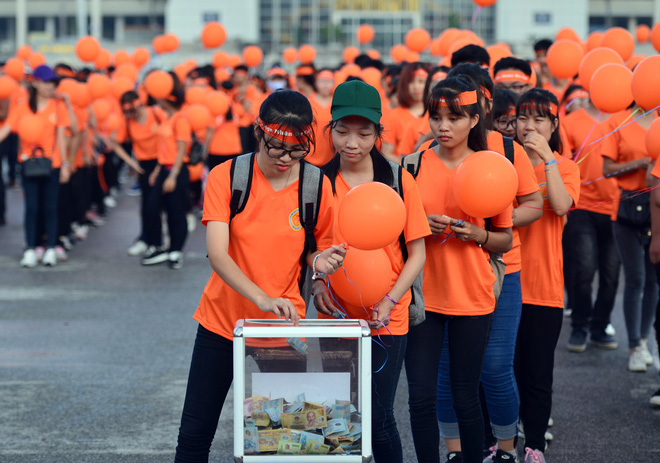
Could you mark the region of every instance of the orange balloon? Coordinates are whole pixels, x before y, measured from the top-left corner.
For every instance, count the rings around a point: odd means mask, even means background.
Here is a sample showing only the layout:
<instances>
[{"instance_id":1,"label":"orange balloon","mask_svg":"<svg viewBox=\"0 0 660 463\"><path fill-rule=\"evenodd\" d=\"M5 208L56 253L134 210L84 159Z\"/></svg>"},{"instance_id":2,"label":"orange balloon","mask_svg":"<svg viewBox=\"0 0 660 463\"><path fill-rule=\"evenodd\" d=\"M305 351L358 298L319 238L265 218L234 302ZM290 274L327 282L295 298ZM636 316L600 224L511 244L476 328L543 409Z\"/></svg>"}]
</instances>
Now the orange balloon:
<instances>
[{"instance_id":1,"label":"orange balloon","mask_svg":"<svg viewBox=\"0 0 660 463\"><path fill-rule=\"evenodd\" d=\"M379 51L375 49L369 49L366 53L371 59L375 60L379 60L381 59L381 55Z\"/></svg>"},{"instance_id":2,"label":"orange balloon","mask_svg":"<svg viewBox=\"0 0 660 463\"><path fill-rule=\"evenodd\" d=\"M145 65L151 58L151 54L147 48L143 47L137 47L132 54L132 62L139 68Z\"/></svg>"},{"instance_id":3,"label":"orange balloon","mask_svg":"<svg viewBox=\"0 0 660 463\"><path fill-rule=\"evenodd\" d=\"M505 210L515 197L518 186L518 177L513 164L500 154L492 151L480 151L471 155L461 162L456 171L454 182L454 194L457 203L461 210L473 218L483 218L492 217Z\"/></svg>"},{"instance_id":4,"label":"orange balloon","mask_svg":"<svg viewBox=\"0 0 660 463\"><path fill-rule=\"evenodd\" d=\"M94 65L97 70L105 70L110 66L111 62L111 56L109 50L101 49L94 60Z\"/></svg>"},{"instance_id":5,"label":"orange balloon","mask_svg":"<svg viewBox=\"0 0 660 463\"><path fill-rule=\"evenodd\" d=\"M27 45L22 45L17 49L16 56L24 60L27 60L32 52L31 46Z\"/></svg>"},{"instance_id":6,"label":"orange balloon","mask_svg":"<svg viewBox=\"0 0 660 463\"><path fill-rule=\"evenodd\" d=\"M343 54L343 61L346 63L354 63L356 57L360 55L360 51L357 47L351 46L349 46L344 49Z\"/></svg>"},{"instance_id":7,"label":"orange balloon","mask_svg":"<svg viewBox=\"0 0 660 463\"><path fill-rule=\"evenodd\" d=\"M646 58L646 55L639 55L635 54L625 63L628 68L632 71L634 71L635 67L644 59Z\"/></svg>"},{"instance_id":8,"label":"orange balloon","mask_svg":"<svg viewBox=\"0 0 660 463\"><path fill-rule=\"evenodd\" d=\"M39 116L30 112L21 117L18 123L17 130L18 135L22 142L33 144L39 143L43 135L45 128L44 120Z\"/></svg>"},{"instance_id":9,"label":"orange balloon","mask_svg":"<svg viewBox=\"0 0 660 463\"><path fill-rule=\"evenodd\" d=\"M179 47L180 43L179 39L176 34L170 33L169 33L164 35L164 40L163 42L165 46L165 51L168 52L172 52L176 51Z\"/></svg>"},{"instance_id":10,"label":"orange balloon","mask_svg":"<svg viewBox=\"0 0 660 463\"><path fill-rule=\"evenodd\" d=\"M139 72L136 66L131 62L125 62L117 67L113 73L113 77L125 77L129 79L133 82L137 82Z\"/></svg>"},{"instance_id":11,"label":"orange balloon","mask_svg":"<svg viewBox=\"0 0 660 463\"><path fill-rule=\"evenodd\" d=\"M212 60L212 64L214 68L218 68L226 65L228 60L228 56L226 52L224 51L217 51L213 56Z\"/></svg>"},{"instance_id":12,"label":"orange balloon","mask_svg":"<svg viewBox=\"0 0 660 463\"><path fill-rule=\"evenodd\" d=\"M230 103L229 99L223 92L217 91L212 91L206 96L205 103L209 110L212 116L225 116L230 108Z\"/></svg>"},{"instance_id":13,"label":"orange balloon","mask_svg":"<svg viewBox=\"0 0 660 463\"><path fill-rule=\"evenodd\" d=\"M358 27L356 34L356 38L360 44L366 44L372 42L375 36L375 32L372 26L368 24L363 24Z\"/></svg>"},{"instance_id":14,"label":"orange balloon","mask_svg":"<svg viewBox=\"0 0 660 463\"><path fill-rule=\"evenodd\" d=\"M185 99L186 103L191 104L203 104L205 99L206 91L201 87L192 87L187 89L185 95Z\"/></svg>"},{"instance_id":15,"label":"orange balloon","mask_svg":"<svg viewBox=\"0 0 660 463\"><path fill-rule=\"evenodd\" d=\"M152 44L152 49L153 47L155 53L158 54L162 54L166 52L166 46L167 46L165 37L162 35L158 35L153 39Z\"/></svg>"},{"instance_id":16,"label":"orange balloon","mask_svg":"<svg viewBox=\"0 0 660 463\"><path fill-rule=\"evenodd\" d=\"M95 38L90 36L86 36L79 39L76 44L75 49L76 54L81 61L86 62L93 62L100 51L101 47L99 41Z\"/></svg>"},{"instance_id":17,"label":"orange balloon","mask_svg":"<svg viewBox=\"0 0 660 463\"><path fill-rule=\"evenodd\" d=\"M651 30L649 26L645 24L641 24L637 26L636 31L636 38L638 43L644 43L648 42L649 39L651 34Z\"/></svg>"},{"instance_id":18,"label":"orange balloon","mask_svg":"<svg viewBox=\"0 0 660 463\"><path fill-rule=\"evenodd\" d=\"M620 27L612 27L605 32L601 46L615 50L621 57L625 61L631 57L634 51L635 45L634 39L631 33L625 29Z\"/></svg>"},{"instance_id":19,"label":"orange balloon","mask_svg":"<svg viewBox=\"0 0 660 463\"><path fill-rule=\"evenodd\" d=\"M109 132L113 132L117 130L119 127L121 123L120 117L117 113L112 113L107 116L107 117L105 121L104 126L105 131Z\"/></svg>"},{"instance_id":20,"label":"orange balloon","mask_svg":"<svg viewBox=\"0 0 660 463\"><path fill-rule=\"evenodd\" d=\"M115 67L118 68L123 65L126 64L133 64L130 56L127 51L123 50L120 50L116 51L113 57L113 62Z\"/></svg>"},{"instance_id":21,"label":"orange balloon","mask_svg":"<svg viewBox=\"0 0 660 463\"><path fill-rule=\"evenodd\" d=\"M364 82L372 86L380 91L381 89L381 81L382 75L381 71L374 67L370 67L362 70L360 76Z\"/></svg>"},{"instance_id":22,"label":"orange balloon","mask_svg":"<svg viewBox=\"0 0 660 463\"><path fill-rule=\"evenodd\" d=\"M588 52L584 57L579 68L579 78L582 85L588 91L591 79L595 71L604 64L612 63L623 64L623 60L616 52L611 49L603 47L598 47Z\"/></svg>"},{"instance_id":23,"label":"orange balloon","mask_svg":"<svg viewBox=\"0 0 660 463\"><path fill-rule=\"evenodd\" d=\"M651 124L648 129L646 135L646 147L648 155L655 159L660 155L660 118L656 118Z\"/></svg>"},{"instance_id":24,"label":"orange balloon","mask_svg":"<svg viewBox=\"0 0 660 463\"><path fill-rule=\"evenodd\" d=\"M655 50L660 53L660 21L654 25L651 31L651 34L650 39Z\"/></svg>"},{"instance_id":25,"label":"orange balloon","mask_svg":"<svg viewBox=\"0 0 660 463\"><path fill-rule=\"evenodd\" d=\"M590 51L601 46L604 33L599 31L595 31L590 34L589 35L586 43L587 51Z\"/></svg>"},{"instance_id":26,"label":"orange balloon","mask_svg":"<svg viewBox=\"0 0 660 463\"><path fill-rule=\"evenodd\" d=\"M66 94L73 100L75 94L78 90L78 83L75 79L71 78L64 78L59 81L57 88L57 93Z\"/></svg>"},{"instance_id":27,"label":"orange balloon","mask_svg":"<svg viewBox=\"0 0 660 463\"><path fill-rule=\"evenodd\" d=\"M102 122L106 120L106 118L110 115L112 108L110 104L107 100L103 99L98 99L91 103L92 110L98 122Z\"/></svg>"},{"instance_id":28,"label":"orange balloon","mask_svg":"<svg viewBox=\"0 0 660 463\"><path fill-rule=\"evenodd\" d=\"M89 89L90 94L92 99L97 99L106 97L110 93L111 89L110 79L106 75L94 73L90 75L87 81Z\"/></svg>"},{"instance_id":29,"label":"orange balloon","mask_svg":"<svg viewBox=\"0 0 660 463\"><path fill-rule=\"evenodd\" d=\"M230 76L229 72L222 68L216 68L214 72L214 76L217 83L221 83L230 80L231 76Z\"/></svg>"},{"instance_id":30,"label":"orange balloon","mask_svg":"<svg viewBox=\"0 0 660 463\"><path fill-rule=\"evenodd\" d=\"M338 295L343 301L354 306L367 308L379 302L385 295L390 288L392 277L391 264L385 250L381 249L366 251L351 247L347 252L343 266L333 274L328 276L332 291Z\"/></svg>"},{"instance_id":31,"label":"orange balloon","mask_svg":"<svg viewBox=\"0 0 660 463\"><path fill-rule=\"evenodd\" d=\"M172 76L168 73L161 70L156 70L148 74L144 82L145 89L149 95L156 99L165 99L170 95L174 87L174 82Z\"/></svg>"},{"instance_id":32,"label":"orange balloon","mask_svg":"<svg viewBox=\"0 0 660 463\"><path fill-rule=\"evenodd\" d=\"M312 64L315 58L317 53L315 48L312 45L306 44L299 47L299 57L302 64Z\"/></svg>"},{"instance_id":33,"label":"orange balloon","mask_svg":"<svg viewBox=\"0 0 660 463\"><path fill-rule=\"evenodd\" d=\"M440 34L439 39L440 43L439 50L441 56L447 56L449 52L449 48L456 37L460 32L457 28L448 28Z\"/></svg>"},{"instance_id":34,"label":"orange balloon","mask_svg":"<svg viewBox=\"0 0 660 463\"><path fill-rule=\"evenodd\" d=\"M641 107L647 110L651 110L660 105L660 87L658 84L658 76L660 76L660 55L654 55L644 59L638 64L633 73L631 87L633 96L636 103Z\"/></svg>"},{"instance_id":35,"label":"orange balloon","mask_svg":"<svg viewBox=\"0 0 660 463\"><path fill-rule=\"evenodd\" d=\"M405 44L411 51L418 52L422 52L429 46L431 38L429 32L422 28L414 28L409 31L406 35L404 40Z\"/></svg>"},{"instance_id":36,"label":"orange balloon","mask_svg":"<svg viewBox=\"0 0 660 463\"><path fill-rule=\"evenodd\" d=\"M403 229L406 219L406 209L402 199L394 189L380 182L367 182L352 188L345 196L339 205L337 221L341 234L348 244L353 247L364 250L373 250L382 248L397 240Z\"/></svg>"},{"instance_id":37,"label":"orange balloon","mask_svg":"<svg viewBox=\"0 0 660 463\"><path fill-rule=\"evenodd\" d=\"M592 103L603 112L614 113L625 110L633 101L633 96L631 87L632 83L632 73L625 65L610 63L600 67L594 72L589 86L589 90Z\"/></svg>"},{"instance_id":38,"label":"orange balloon","mask_svg":"<svg viewBox=\"0 0 660 463\"><path fill-rule=\"evenodd\" d=\"M505 57L511 56L511 52L508 48L501 45L496 44L491 46L486 49L490 57L490 64L492 68L496 62Z\"/></svg>"},{"instance_id":39,"label":"orange balloon","mask_svg":"<svg viewBox=\"0 0 660 463\"><path fill-rule=\"evenodd\" d=\"M347 76L359 77L362 72L362 70L358 65L351 63L344 65L341 69L345 74Z\"/></svg>"},{"instance_id":40,"label":"orange balloon","mask_svg":"<svg viewBox=\"0 0 660 463\"><path fill-rule=\"evenodd\" d=\"M193 131L198 131L209 127L212 119L210 110L205 105L201 104L197 104L195 105L191 105L186 109L185 113L192 127Z\"/></svg>"},{"instance_id":41,"label":"orange balloon","mask_svg":"<svg viewBox=\"0 0 660 463\"><path fill-rule=\"evenodd\" d=\"M408 50L406 57L404 60L405 61L409 63L419 62L420 61L420 57L419 53L412 51Z\"/></svg>"},{"instance_id":42,"label":"orange balloon","mask_svg":"<svg viewBox=\"0 0 660 463\"><path fill-rule=\"evenodd\" d=\"M560 29L557 33L555 37L555 41L566 39L571 40L577 42L582 42L576 31L572 28L568 27L565 27Z\"/></svg>"},{"instance_id":43,"label":"orange balloon","mask_svg":"<svg viewBox=\"0 0 660 463\"><path fill-rule=\"evenodd\" d=\"M399 64L405 60L408 55L408 50L405 45L401 44L395 44L390 50L390 55L393 60L396 64Z\"/></svg>"},{"instance_id":44,"label":"orange balloon","mask_svg":"<svg viewBox=\"0 0 660 463\"><path fill-rule=\"evenodd\" d=\"M16 81L20 81L23 77L25 72L25 66L23 60L19 58L13 57L7 60L3 68L4 72L8 75L15 79Z\"/></svg>"},{"instance_id":45,"label":"orange balloon","mask_svg":"<svg viewBox=\"0 0 660 463\"><path fill-rule=\"evenodd\" d=\"M9 98L14 91L18 86L17 82L11 77L6 75L4 76L0 76L0 100Z\"/></svg>"},{"instance_id":46,"label":"orange balloon","mask_svg":"<svg viewBox=\"0 0 660 463\"><path fill-rule=\"evenodd\" d=\"M217 22L208 22L204 27L201 34L201 41L203 45L207 48L216 48L222 45L226 40L227 35L224 26Z\"/></svg>"},{"instance_id":47,"label":"orange balloon","mask_svg":"<svg viewBox=\"0 0 660 463\"><path fill-rule=\"evenodd\" d=\"M242 59L239 55L235 54L232 54L228 56L228 67L233 68L242 64Z\"/></svg>"},{"instance_id":48,"label":"orange balloon","mask_svg":"<svg viewBox=\"0 0 660 463\"><path fill-rule=\"evenodd\" d=\"M561 79L573 77L578 74L580 64L584 56L584 51L580 44L571 40L563 39L553 43L549 48L547 54L547 64L549 69L554 76Z\"/></svg>"},{"instance_id":49,"label":"orange balloon","mask_svg":"<svg viewBox=\"0 0 660 463\"><path fill-rule=\"evenodd\" d=\"M85 108L89 106L91 102L91 98L88 86L86 83L77 83L76 87L75 92L72 96L72 102L79 108Z\"/></svg>"},{"instance_id":50,"label":"orange balloon","mask_svg":"<svg viewBox=\"0 0 660 463\"><path fill-rule=\"evenodd\" d=\"M461 38L454 40L450 46L448 52L448 56L451 60L451 55L455 52L468 45L472 44L472 42L467 38Z\"/></svg>"},{"instance_id":51,"label":"orange balloon","mask_svg":"<svg viewBox=\"0 0 660 463\"><path fill-rule=\"evenodd\" d=\"M134 90L134 83L129 79L125 77L119 76L121 77L114 77L111 81L111 90L114 97L118 99L125 93L129 91Z\"/></svg>"},{"instance_id":52,"label":"orange balloon","mask_svg":"<svg viewBox=\"0 0 660 463\"><path fill-rule=\"evenodd\" d=\"M255 45L251 45L244 48L242 53L245 66L251 68L260 66L263 61L264 54L260 47Z\"/></svg>"},{"instance_id":53,"label":"orange balloon","mask_svg":"<svg viewBox=\"0 0 660 463\"><path fill-rule=\"evenodd\" d=\"M284 49L282 55L283 59L287 64L291 64L295 63L298 58L298 52L295 48L291 47L287 47L289 48Z\"/></svg>"},{"instance_id":54,"label":"orange balloon","mask_svg":"<svg viewBox=\"0 0 660 463\"><path fill-rule=\"evenodd\" d=\"M46 64L46 59L44 55L42 53L38 52L33 52L28 59L28 63L32 70L36 69L37 67L41 65Z\"/></svg>"},{"instance_id":55,"label":"orange balloon","mask_svg":"<svg viewBox=\"0 0 660 463\"><path fill-rule=\"evenodd\" d=\"M498 1L496 0L473 0L474 3L479 6L483 8L492 6L493 5Z\"/></svg>"},{"instance_id":56,"label":"orange balloon","mask_svg":"<svg viewBox=\"0 0 660 463\"><path fill-rule=\"evenodd\" d=\"M439 37L432 40L429 47L429 53L433 56L442 56L441 49L441 41Z\"/></svg>"}]
</instances>

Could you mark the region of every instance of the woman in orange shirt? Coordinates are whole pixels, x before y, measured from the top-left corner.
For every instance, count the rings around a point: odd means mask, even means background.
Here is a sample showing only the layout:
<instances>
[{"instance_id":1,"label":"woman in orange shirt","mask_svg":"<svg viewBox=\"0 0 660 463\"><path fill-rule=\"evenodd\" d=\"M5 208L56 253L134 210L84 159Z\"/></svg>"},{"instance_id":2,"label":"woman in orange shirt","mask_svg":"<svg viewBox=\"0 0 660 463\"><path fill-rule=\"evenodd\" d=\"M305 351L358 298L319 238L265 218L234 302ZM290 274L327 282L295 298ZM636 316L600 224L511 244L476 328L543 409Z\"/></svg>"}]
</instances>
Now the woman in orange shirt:
<instances>
[{"instance_id":1,"label":"woman in orange shirt","mask_svg":"<svg viewBox=\"0 0 660 463\"><path fill-rule=\"evenodd\" d=\"M376 462L403 462L402 447L394 415L394 399L406 348L411 297L410 288L423 267L425 259L424 237L431 234L414 178L406 171L402 170L403 199L406 206L407 218L404 230L408 259L404 261L401 247L398 239L384 248L390 260L393 276L388 293L374 306L372 313L367 313L364 308L349 304L333 292L336 302L332 300L324 280L315 280L313 288L315 307L320 311L319 318L331 318L332 314L341 309L352 319L367 319L372 327L372 336L385 336L387 348L375 346L372 350L372 364L375 369L384 366L372 375L372 448ZM337 155L323 169L333 185L335 204L339 205L350 189L366 182L378 181L391 186L396 185L391 165L376 148L376 143L381 135L381 103L378 91L373 87L361 81L355 80L338 85L332 103L332 120L329 125L332 131L332 137ZM339 228L334 226L335 242L343 242Z\"/></svg>"},{"instance_id":2,"label":"woman in orange shirt","mask_svg":"<svg viewBox=\"0 0 660 463\"><path fill-rule=\"evenodd\" d=\"M315 119L318 126L316 130L317 141L315 145L315 152L311 154L308 162L320 167L326 164L332 159L335 154L334 148L330 134L330 131L325 129L326 126L332 118L330 110L331 106L334 87L334 73L329 69L322 69L317 73L315 82L316 92L309 96L309 100L315 114Z\"/></svg>"},{"instance_id":3,"label":"woman in orange shirt","mask_svg":"<svg viewBox=\"0 0 660 463\"><path fill-rule=\"evenodd\" d=\"M302 169L301 160L310 152L313 145L312 110L307 98L295 91L278 91L270 95L261 106L255 130L259 148L254 157L250 196L242 212L231 217L232 186L231 179L232 162L223 163L211 172L207 182L202 223L207 226L207 245L209 260L213 272L205 288L194 317L199 323L193 354L179 432L175 462L207 462L211 445L226 396L233 380L233 352L232 333L237 319L285 318L295 323L305 315L305 302L300 294L299 281L302 268L301 256L305 250L305 230L290 219L297 214L299 206L299 174ZM330 181L325 177L320 200L319 215L314 234L319 251L306 251L305 262L316 271L331 274L341 266L345 252L343 246L332 246L334 209Z\"/></svg>"},{"instance_id":4,"label":"woman in orange shirt","mask_svg":"<svg viewBox=\"0 0 660 463\"><path fill-rule=\"evenodd\" d=\"M25 217L24 221L26 249L20 262L21 266L29 268L37 266L38 261L35 249L38 243L38 227L39 215L43 214L47 243L46 250L42 258L42 263L47 266L55 266L57 262L56 246L58 238L58 195L60 182L69 182L70 173L65 130L72 124L68 108L68 98L56 96L55 91L56 75L50 67L43 65L37 67L33 73L33 79L28 88L29 98L19 103L12 109L6 122L0 129L0 141L4 140L11 132L17 132L21 118L28 114L34 114L43 121L43 130L41 140L34 144L21 141L18 160L22 163L35 156L42 156L51 160L52 168L50 175L34 177L27 176L24 168L22 181L25 197Z\"/></svg>"},{"instance_id":5,"label":"woman in orange shirt","mask_svg":"<svg viewBox=\"0 0 660 463\"><path fill-rule=\"evenodd\" d=\"M520 398L520 416L525 432L525 461L544 463L545 435L551 411L554 354L563 321L564 291L562 252L562 234L566 214L578 202L580 185L579 169L575 163L559 154L561 143L559 133L558 100L554 95L546 90L532 89L521 96L517 109L517 138L523 145L533 165L544 200L544 209L541 219L519 230L522 247L522 266L521 283L523 304L515 353L515 369Z\"/></svg>"},{"instance_id":6,"label":"woman in orange shirt","mask_svg":"<svg viewBox=\"0 0 660 463\"><path fill-rule=\"evenodd\" d=\"M423 273L426 320L410 329L405 363L410 395L409 404L412 431L418 460L422 462L439 462L439 432L436 411L438 370L444 337L448 335L450 382L460 435L463 462L481 463L483 458L484 427L479 399L479 379L496 302L493 287L496 279L489 262L489 252L507 252L512 246L512 209L511 205L492 219L492 228L486 231L484 219L471 217L456 204L453 191L456 170L463 161L476 152L488 149L485 127L475 85L465 77L446 78L436 85L429 96L428 106L430 127L438 144L421 155L417 180L424 207L433 236L426 238L426 261ZM458 449L449 448L449 460L460 458Z\"/></svg>"}]
</instances>

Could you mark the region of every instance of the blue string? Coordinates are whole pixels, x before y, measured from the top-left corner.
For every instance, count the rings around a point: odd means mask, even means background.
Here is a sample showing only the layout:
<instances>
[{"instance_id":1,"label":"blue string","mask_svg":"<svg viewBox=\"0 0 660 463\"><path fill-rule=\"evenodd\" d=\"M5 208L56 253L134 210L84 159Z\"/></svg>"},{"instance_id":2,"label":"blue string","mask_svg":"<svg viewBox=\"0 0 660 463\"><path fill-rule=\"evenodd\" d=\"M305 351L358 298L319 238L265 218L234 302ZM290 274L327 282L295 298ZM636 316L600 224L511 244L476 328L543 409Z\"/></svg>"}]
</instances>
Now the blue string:
<instances>
[{"instance_id":1,"label":"blue string","mask_svg":"<svg viewBox=\"0 0 660 463\"><path fill-rule=\"evenodd\" d=\"M374 373L379 373L385 366L386 365L389 358L389 353L386 347L375 339L376 338L372 338L372 341L385 350L386 356L385 360L381 366L375 371L372 372Z\"/></svg>"},{"instance_id":2,"label":"blue string","mask_svg":"<svg viewBox=\"0 0 660 463\"><path fill-rule=\"evenodd\" d=\"M635 122L639 119L647 115L660 108L660 104L654 108L653 109L646 112L634 119L611 132L604 136L592 142L588 145L586 146L590 146L604 139L622 129Z\"/></svg>"}]
</instances>

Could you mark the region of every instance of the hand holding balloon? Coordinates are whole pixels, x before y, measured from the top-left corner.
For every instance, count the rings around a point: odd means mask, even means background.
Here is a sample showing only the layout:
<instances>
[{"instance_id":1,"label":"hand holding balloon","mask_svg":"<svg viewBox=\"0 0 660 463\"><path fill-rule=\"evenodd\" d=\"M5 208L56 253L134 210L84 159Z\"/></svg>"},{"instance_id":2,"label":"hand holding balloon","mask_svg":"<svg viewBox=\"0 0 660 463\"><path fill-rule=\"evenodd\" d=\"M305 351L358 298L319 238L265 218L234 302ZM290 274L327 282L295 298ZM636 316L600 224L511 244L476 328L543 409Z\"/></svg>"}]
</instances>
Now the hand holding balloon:
<instances>
[{"instance_id":1,"label":"hand holding balloon","mask_svg":"<svg viewBox=\"0 0 660 463\"><path fill-rule=\"evenodd\" d=\"M346 245L343 243L338 245L334 245L320 253L316 261L315 267L316 271L330 275L339 269L343 264L346 253Z\"/></svg>"}]
</instances>

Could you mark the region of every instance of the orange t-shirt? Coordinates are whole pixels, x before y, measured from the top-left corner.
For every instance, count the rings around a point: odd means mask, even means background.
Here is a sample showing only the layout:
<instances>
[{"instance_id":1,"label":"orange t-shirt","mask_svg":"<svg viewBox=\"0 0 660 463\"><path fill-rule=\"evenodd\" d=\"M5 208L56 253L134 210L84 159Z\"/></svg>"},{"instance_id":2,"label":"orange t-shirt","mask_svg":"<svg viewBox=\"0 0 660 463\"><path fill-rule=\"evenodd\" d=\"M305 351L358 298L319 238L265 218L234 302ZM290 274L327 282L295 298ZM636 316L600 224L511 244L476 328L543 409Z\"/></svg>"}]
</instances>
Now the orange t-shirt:
<instances>
[{"instance_id":1,"label":"orange t-shirt","mask_svg":"<svg viewBox=\"0 0 660 463\"><path fill-rule=\"evenodd\" d=\"M466 242L444 235L426 236L426 261L423 273L424 277L423 290L426 310L449 315L472 316L485 315L493 312L496 304L493 288L496 278L489 262L489 252L472 241ZM430 148L422 154L417 181L426 215L436 214L470 222L482 228L486 225L484 219L470 217L458 207L454 194L454 181L456 169L450 170ZM512 204L491 220L495 227L503 228L512 227Z\"/></svg>"},{"instance_id":2,"label":"orange t-shirt","mask_svg":"<svg viewBox=\"0 0 660 463\"><path fill-rule=\"evenodd\" d=\"M382 118L380 123L384 126L383 137L383 141L394 146L395 154L398 155L402 155L397 150L399 142L407 126L417 118L408 108L402 107L401 106L387 112Z\"/></svg>"},{"instance_id":3,"label":"orange t-shirt","mask_svg":"<svg viewBox=\"0 0 660 463\"><path fill-rule=\"evenodd\" d=\"M40 146L43 149L45 157L52 159L52 164L53 168L60 168L62 162L60 150L56 142L56 136L57 128L68 128L71 124L69 113L64 103L59 102L51 98L43 109L37 111L36 114L43 122L44 129L39 144L30 144L21 142L20 154L18 157L19 162L23 162L27 158L31 157L33 149ZM16 133L20 121L23 116L32 113L28 100L23 100L10 111L6 124Z\"/></svg>"},{"instance_id":4,"label":"orange t-shirt","mask_svg":"<svg viewBox=\"0 0 660 463\"><path fill-rule=\"evenodd\" d=\"M167 120L167 115L159 106L146 107L146 120L144 125L139 124L135 119L128 119L122 116L120 125L116 137L118 142L122 143L130 138L135 158L141 161L152 160L158 158L159 136L159 125L161 121ZM128 128L126 123L128 121Z\"/></svg>"},{"instance_id":5,"label":"orange t-shirt","mask_svg":"<svg viewBox=\"0 0 660 463\"><path fill-rule=\"evenodd\" d=\"M603 158L598 154L597 145L588 145L603 136L602 129L603 122L596 124L596 120L592 118L586 110L582 108L567 115L562 122L569 141L571 152L575 155L578 151L582 150L575 161L579 165L581 179L580 202L576 208L611 216L614 211L614 205L619 194L616 178L603 178Z\"/></svg>"},{"instance_id":6,"label":"orange t-shirt","mask_svg":"<svg viewBox=\"0 0 660 463\"><path fill-rule=\"evenodd\" d=\"M157 159L160 165L169 166L173 165L176 161L178 149L177 142L182 141L186 142L185 154L190 150L192 139L192 129L190 123L180 110L170 117L163 119L160 125L159 132L159 146ZM184 157L184 162L187 155L187 153Z\"/></svg>"},{"instance_id":7,"label":"orange t-shirt","mask_svg":"<svg viewBox=\"0 0 660 463\"><path fill-rule=\"evenodd\" d=\"M300 258L304 247L304 229L301 225L298 210L299 181L275 192L255 161L250 196L243 211L231 220L228 253L245 274L271 297L287 298L292 302L301 318L305 316L306 308L298 287L301 270ZM235 291L213 272L204 290L198 307L193 318L208 330L231 340L235 322L240 319L275 319L275 314L262 312L258 307ZM210 173L206 187L202 222L205 226L209 221L230 222L230 201L231 197L230 174L231 162L226 162L215 167ZM334 217L334 203L330 181L324 178L319 214L315 234L318 249L323 250L331 247Z\"/></svg>"},{"instance_id":8,"label":"orange t-shirt","mask_svg":"<svg viewBox=\"0 0 660 463\"><path fill-rule=\"evenodd\" d=\"M316 142L314 151L305 159L309 162L319 167L325 165L334 157L335 153L330 128L326 132L326 127L332 119L330 110L332 105L323 106L316 98L316 94L312 94L309 98L309 100L313 110L316 123L314 129L316 137Z\"/></svg>"},{"instance_id":9,"label":"orange t-shirt","mask_svg":"<svg viewBox=\"0 0 660 463\"><path fill-rule=\"evenodd\" d=\"M242 153L242 148L239 130L239 126L236 120L227 121L224 116L217 116L214 121L214 134L210 141L208 150L209 154L226 156L229 155L237 155Z\"/></svg>"},{"instance_id":10,"label":"orange t-shirt","mask_svg":"<svg viewBox=\"0 0 660 463\"><path fill-rule=\"evenodd\" d=\"M514 160L513 165L518 176L518 189L515 196L524 196L537 192L539 188L534 169L529 158L521 145L514 140L513 144L514 148ZM507 264L505 274L510 274L521 270L521 244L517 226L512 228L512 249L503 255L503 260ZM503 141L503 135L499 132L492 130L488 136L487 140L489 149L505 156ZM517 201L513 203L517 207Z\"/></svg>"},{"instance_id":11,"label":"orange t-shirt","mask_svg":"<svg viewBox=\"0 0 660 463\"><path fill-rule=\"evenodd\" d=\"M76 105L74 105L73 109L76 117L77 123L77 131L81 134L87 129L89 118L89 108L81 108ZM85 162L83 153L84 151L84 143L82 137L81 137L79 145L74 157L74 161L73 163L76 168L81 168L85 166Z\"/></svg>"},{"instance_id":12,"label":"orange t-shirt","mask_svg":"<svg viewBox=\"0 0 660 463\"><path fill-rule=\"evenodd\" d=\"M544 199L544 211L542 217L528 226L519 229L522 245L522 263L524 270L521 274L521 282L523 303L551 307L564 308L564 282L563 267L562 234L565 222L565 217L556 215L549 204L545 173L545 165L542 161L534 168L539 186ZM575 206L578 202L580 189L580 174L579 167L571 160L562 156L555 152L555 157L564 184Z\"/></svg>"},{"instance_id":13,"label":"orange t-shirt","mask_svg":"<svg viewBox=\"0 0 660 463\"><path fill-rule=\"evenodd\" d=\"M416 182L410 174L404 170L402 176L403 197L407 214L404 232L407 243L430 235L431 233L421 200ZM372 329L372 336L390 334L397 335L403 335L408 332L409 320L409 307L412 296L408 290L400 299L390 314L390 319L387 328ZM400 244L398 239L384 248L390 261L392 269L392 279L388 291L392 288L398 279L404 265ZM333 295L345 311L350 319L370 319L371 313L366 313L364 307L351 305L342 299L333 291ZM340 172L336 177L335 186L336 190L335 199L335 212L338 213L340 203L351 188L346 182ZM338 226L334 226L334 242L345 242ZM319 312L318 318L333 318ZM335 214L335 225L339 222Z\"/></svg>"},{"instance_id":14,"label":"orange t-shirt","mask_svg":"<svg viewBox=\"0 0 660 463\"><path fill-rule=\"evenodd\" d=\"M27 100L29 96L28 90L19 85L11 94L8 99L9 101L9 106L7 116L7 119L13 108L20 102L24 99ZM7 120L0 120L0 127L4 126Z\"/></svg>"},{"instance_id":15,"label":"orange t-shirt","mask_svg":"<svg viewBox=\"0 0 660 463\"><path fill-rule=\"evenodd\" d=\"M653 167L651 171L651 175L656 176L654 177L660 178L660 163L656 162Z\"/></svg>"},{"instance_id":16,"label":"orange t-shirt","mask_svg":"<svg viewBox=\"0 0 660 463\"><path fill-rule=\"evenodd\" d=\"M647 130L636 122L632 122L614 133L610 133L619 127L629 123L635 116L630 117L631 111L627 110L614 114L603 123L603 132L601 136L609 135L599 142L600 146L599 150L601 155L608 157L617 163L624 163L649 156L646 147L645 140ZM646 188L646 169L637 169L621 176L615 177L619 188L625 190L638 190Z\"/></svg>"},{"instance_id":17,"label":"orange t-shirt","mask_svg":"<svg viewBox=\"0 0 660 463\"><path fill-rule=\"evenodd\" d=\"M416 118L406 127L398 144L396 150L396 152L403 156L414 153L416 151L415 146L422 135L426 135L430 130L428 114L427 112L426 114L418 118Z\"/></svg>"}]
</instances>

